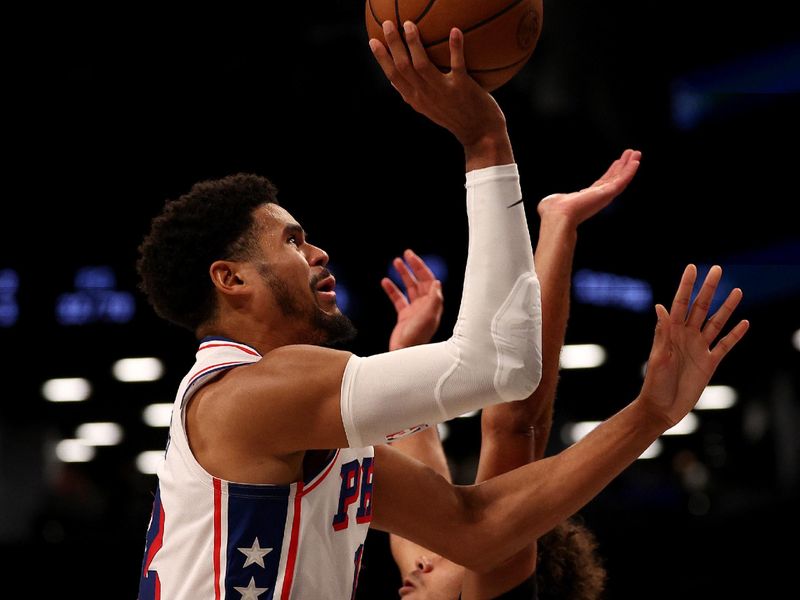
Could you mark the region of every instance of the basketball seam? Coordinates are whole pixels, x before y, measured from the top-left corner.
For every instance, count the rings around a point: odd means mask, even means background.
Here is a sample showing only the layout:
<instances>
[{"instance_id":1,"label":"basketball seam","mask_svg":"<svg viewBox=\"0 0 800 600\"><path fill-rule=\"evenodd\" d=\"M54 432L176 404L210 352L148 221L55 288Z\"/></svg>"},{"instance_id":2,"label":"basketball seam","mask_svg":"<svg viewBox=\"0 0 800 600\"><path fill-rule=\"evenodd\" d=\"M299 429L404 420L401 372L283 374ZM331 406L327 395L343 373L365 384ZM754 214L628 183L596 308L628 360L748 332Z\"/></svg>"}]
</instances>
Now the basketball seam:
<instances>
[{"instance_id":1,"label":"basketball seam","mask_svg":"<svg viewBox=\"0 0 800 600\"><path fill-rule=\"evenodd\" d=\"M428 14L432 6L435 2L437 0L431 0L428 4L423 10L419 16L414 20L414 23L418 25L423 18Z\"/></svg>"},{"instance_id":2,"label":"basketball seam","mask_svg":"<svg viewBox=\"0 0 800 600\"><path fill-rule=\"evenodd\" d=\"M395 8L396 20L396 24L398 31L402 31L402 25L400 19L400 12L399 1L401 0L395 0ZM404 36L401 35L402 38L405 43L405 41Z\"/></svg>"},{"instance_id":3,"label":"basketball seam","mask_svg":"<svg viewBox=\"0 0 800 600\"><path fill-rule=\"evenodd\" d=\"M368 0L368 4L370 9L370 11L375 21L378 25L380 27L382 27L382 24L378 18L372 5L372 0Z\"/></svg>"},{"instance_id":4,"label":"basketball seam","mask_svg":"<svg viewBox=\"0 0 800 600\"><path fill-rule=\"evenodd\" d=\"M516 0L500 11L493 15L461 31L464 35L492 21L506 13L522 2L524 0ZM448 36L444 38L423 45L427 49L449 40L449 31Z\"/></svg>"}]
</instances>

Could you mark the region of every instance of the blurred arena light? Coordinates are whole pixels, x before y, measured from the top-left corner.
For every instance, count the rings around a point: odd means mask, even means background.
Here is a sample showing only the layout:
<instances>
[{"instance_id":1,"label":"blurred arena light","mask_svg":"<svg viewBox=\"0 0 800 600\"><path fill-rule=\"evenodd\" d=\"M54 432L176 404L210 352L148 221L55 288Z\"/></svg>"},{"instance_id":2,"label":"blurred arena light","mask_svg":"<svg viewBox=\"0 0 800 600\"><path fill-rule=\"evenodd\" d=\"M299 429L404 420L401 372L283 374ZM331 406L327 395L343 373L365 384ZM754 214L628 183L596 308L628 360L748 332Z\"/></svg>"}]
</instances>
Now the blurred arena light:
<instances>
[{"instance_id":1,"label":"blurred arena light","mask_svg":"<svg viewBox=\"0 0 800 600\"><path fill-rule=\"evenodd\" d=\"M142 417L145 424L151 427L168 427L170 423L173 405L170 403L157 403L149 405L143 410Z\"/></svg>"},{"instance_id":2,"label":"blurred arena light","mask_svg":"<svg viewBox=\"0 0 800 600\"><path fill-rule=\"evenodd\" d=\"M643 280L625 276L585 269L578 270L573 279L573 288L575 297L578 302L599 306L608 306L620 308L636 312L644 312L650 309L653 299L653 293L650 284Z\"/></svg>"},{"instance_id":3,"label":"blurred arena light","mask_svg":"<svg viewBox=\"0 0 800 600\"><path fill-rule=\"evenodd\" d=\"M112 369L113 374L116 379L122 382L141 382L156 381L162 377L164 370L163 364L158 358L150 357L143 357L141 358L131 358L121 359L115 362Z\"/></svg>"},{"instance_id":4,"label":"blurred arena light","mask_svg":"<svg viewBox=\"0 0 800 600\"><path fill-rule=\"evenodd\" d=\"M672 427L666 430L662 435L687 435L696 431L699 425L699 419L694 413L689 412L684 418Z\"/></svg>"},{"instance_id":5,"label":"blurred arena light","mask_svg":"<svg viewBox=\"0 0 800 600\"><path fill-rule=\"evenodd\" d=\"M123 437L123 429L119 424L111 422L94 422L80 425L76 429L76 438L90 446L111 446L119 444Z\"/></svg>"},{"instance_id":6,"label":"blurred arena light","mask_svg":"<svg viewBox=\"0 0 800 600\"><path fill-rule=\"evenodd\" d=\"M569 423L564 426L562 430L562 441L566 444L570 445L578 441L590 432L602 422L600 421L581 421L574 423Z\"/></svg>"},{"instance_id":7,"label":"blurred arena light","mask_svg":"<svg viewBox=\"0 0 800 600\"><path fill-rule=\"evenodd\" d=\"M82 378L56 378L45 381L41 389L41 393L46 400L53 402L77 402L87 400L90 395L92 390L90 382L86 379Z\"/></svg>"},{"instance_id":8,"label":"blurred arena light","mask_svg":"<svg viewBox=\"0 0 800 600\"><path fill-rule=\"evenodd\" d=\"M651 459L656 457L661 454L663 449L663 445L660 440L656 439L637 459Z\"/></svg>"},{"instance_id":9,"label":"blurred arena light","mask_svg":"<svg viewBox=\"0 0 800 600\"><path fill-rule=\"evenodd\" d=\"M73 439L65 439L58 442L55 448L55 453L58 459L64 462L89 462L95 457L95 449L85 443L81 440Z\"/></svg>"},{"instance_id":10,"label":"blurred arena light","mask_svg":"<svg viewBox=\"0 0 800 600\"><path fill-rule=\"evenodd\" d=\"M695 408L698 410L705 410L726 409L735 405L737 400L737 393L735 389L729 386L723 385L709 385L703 392Z\"/></svg>"},{"instance_id":11,"label":"blurred arena light","mask_svg":"<svg viewBox=\"0 0 800 600\"><path fill-rule=\"evenodd\" d=\"M560 355L560 368L567 369L594 368L600 366L605 362L607 354L605 350L602 346L594 344L575 344L563 346Z\"/></svg>"},{"instance_id":12,"label":"blurred arena light","mask_svg":"<svg viewBox=\"0 0 800 600\"><path fill-rule=\"evenodd\" d=\"M570 445L577 442L588 434L595 428L603 422L601 421L580 421L582 422L569 423L564 426L561 431L562 440L565 444ZM664 445L658 440L656 440L637 458L642 459L647 459L654 458L661 454Z\"/></svg>"},{"instance_id":13,"label":"blurred arena light","mask_svg":"<svg viewBox=\"0 0 800 600\"><path fill-rule=\"evenodd\" d=\"M800 329L794 333L793 338L793 344L795 348L799 351L800 351Z\"/></svg>"},{"instance_id":14,"label":"blurred arena light","mask_svg":"<svg viewBox=\"0 0 800 600\"><path fill-rule=\"evenodd\" d=\"M137 468L141 473L151 475L157 473L158 469L164 460L164 450L152 450L142 452L136 457L136 464Z\"/></svg>"}]
</instances>

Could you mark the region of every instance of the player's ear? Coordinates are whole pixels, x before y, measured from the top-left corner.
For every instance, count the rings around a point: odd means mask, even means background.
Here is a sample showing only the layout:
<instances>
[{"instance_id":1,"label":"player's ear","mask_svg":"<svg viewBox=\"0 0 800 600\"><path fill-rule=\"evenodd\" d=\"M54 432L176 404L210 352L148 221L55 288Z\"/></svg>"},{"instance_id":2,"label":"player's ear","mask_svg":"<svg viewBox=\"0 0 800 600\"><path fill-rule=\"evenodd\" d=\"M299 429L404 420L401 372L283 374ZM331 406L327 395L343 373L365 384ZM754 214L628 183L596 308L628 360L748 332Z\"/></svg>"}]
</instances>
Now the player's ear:
<instances>
[{"instance_id":1,"label":"player's ear","mask_svg":"<svg viewBox=\"0 0 800 600\"><path fill-rule=\"evenodd\" d=\"M209 273L213 284L218 291L224 294L231 295L237 295L245 292L246 284L246 279L243 273L242 264L235 261L219 260L212 263L209 269Z\"/></svg>"}]
</instances>

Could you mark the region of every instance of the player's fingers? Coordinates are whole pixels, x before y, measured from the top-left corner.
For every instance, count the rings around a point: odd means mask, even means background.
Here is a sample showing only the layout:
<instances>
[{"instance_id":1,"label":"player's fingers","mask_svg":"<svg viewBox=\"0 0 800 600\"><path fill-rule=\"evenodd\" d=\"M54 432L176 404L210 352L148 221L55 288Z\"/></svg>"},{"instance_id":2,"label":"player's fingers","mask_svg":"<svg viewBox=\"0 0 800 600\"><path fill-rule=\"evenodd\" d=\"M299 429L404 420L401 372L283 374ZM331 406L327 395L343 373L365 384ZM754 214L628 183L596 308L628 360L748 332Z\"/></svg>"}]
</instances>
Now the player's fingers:
<instances>
[{"instance_id":1,"label":"player's fingers","mask_svg":"<svg viewBox=\"0 0 800 600\"><path fill-rule=\"evenodd\" d=\"M703 338L709 346L725 326L733 312L740 302L743 296L742 292L740 288L735 288L730 293L722 305L712 317L707 321L702 330Z\"/></svg>"},{"instance_id":2,"label":"player's fingers","mask_svg":"<svg viewBox=\"0 0 800 600\"><path fill-rule=\"evenodd\" d=\"M731 349L742 339L749 328L749 321L742 320L725 336L718 342L710 354L717 365Z\"/></svg>"},{"instance_id":3,"label":"player's fingers","mask_svg":"<svg viewBox=\"0 0 800 600\"><path fill-rule=\"evenodd\" d=\"M405 260L410 267L417 281L432 281L436 279L434 274L423 260L415 253L410 249L405 252L404 256Z\"/></svg>"},{"instance_id":4,"label":"player's fingers","mask_svg":"<svg viewBox=\"0 0 800 600\"><path fill-rule=\"evenodd\" d=\"M393 263L394 266L400 276L407 293L409 300L413 302L417 296L417 283L415 278L404 261L400 258L396 258Z\"/></svg>"},{"instance_id":5,"label":"player's fingers","mask_svg":"<svg viewBox=\"0 0 800 600\"><path fill-rule=\"evenodd\" d=\"M721 278L722 270L718 265L713 265L709 271L701 287L689 312L687 324L692 327L701 328L706 319L712 300Z\"/></svg>"},{"instance_id":6,"label":"player's fingers","mask_svg":"<svg viewBox=\"0 0 800 600\"><path fill-rule=\"evenodd\" d=\"M387 20L383 24L383 32L395 67L403 77L411 86L418 87L422 82L420 75L416 72L413 65L404 41L399 31L392 21Z\"/></svg>"},{"instance_id":7,"label":"player's fingers","mask_svg":"<svg viewBox=\"0 0 800 600\"><path fill-rule=\"evenodd\" d=\"M669 312L671 322L675 324L683 324L687 315L692 291L697 273L696 266L692 264L688 264L684 271Z\"/></svg>"},{"instance_id":8,"label":"player's fingers","mask_svg":"<svg viewBox=\"0 0 800 600\"><path fill-rule=\"evenodd\" d=\"M395 284L392 280L386 277L381 280L381 286L389 298L397 312L399 312L409 304L405 296Z\"/></svg>"},{"instance_id":9,"label":"player's fingers","mask_svg":"<svg viewBox=\"0 0 800 600\"><path fill-rule=\"evenodd\" d=\"M466 74L466 70L464 54L464 40L463 33L457 28L452 28L450 32L449 43L451 72L461 74Z\"/></svg>"},{"instance_id":10,"label":"player's fingers","mask_svg":"<svg viewBox=\"0 0 800 600\"><path fill-rule=\"evenodd\" d=\"M374 56L385 75L395 89L405 98L412 91L410 85L401 73L397 68L393 60L386 47L378 39L370 39L369 44Z\"/></svg>"},{"instance_id":11,"label":"player's fingers","mask_svg":"<svg viewBox=\"0 0 800 600\"><path fill-rule=\"evenodd\" d=\"M430 81L435 77L441 77L441 73L431 62L423 46L418 29L414 23L410 21L405 21L404 28L405 38L411 58L413 66L417 73L426 81Z\"/></svg>"}]
</instances>

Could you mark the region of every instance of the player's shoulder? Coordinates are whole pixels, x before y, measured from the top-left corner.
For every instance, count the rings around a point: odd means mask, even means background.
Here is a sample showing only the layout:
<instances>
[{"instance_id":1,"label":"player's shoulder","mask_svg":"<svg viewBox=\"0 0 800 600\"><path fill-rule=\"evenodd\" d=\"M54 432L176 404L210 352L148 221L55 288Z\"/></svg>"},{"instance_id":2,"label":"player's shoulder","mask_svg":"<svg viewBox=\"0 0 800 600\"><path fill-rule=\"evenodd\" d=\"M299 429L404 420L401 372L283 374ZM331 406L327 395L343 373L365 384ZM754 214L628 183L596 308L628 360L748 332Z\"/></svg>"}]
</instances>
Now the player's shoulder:
<instances>
[{"instance_id":1,"label":"player's shoulder","mask_svg":"<svg viewBox=\"0 0 800 600\"><path fill-rule=\"evenodd\" d=\"M352 354L348 352L309 344L290 344L280 346L265 353L258 363L259 369L282 372L288 369L292 370L299 369L304 371L334 362L347 361Z\"/></svg>"}]
</instances>

